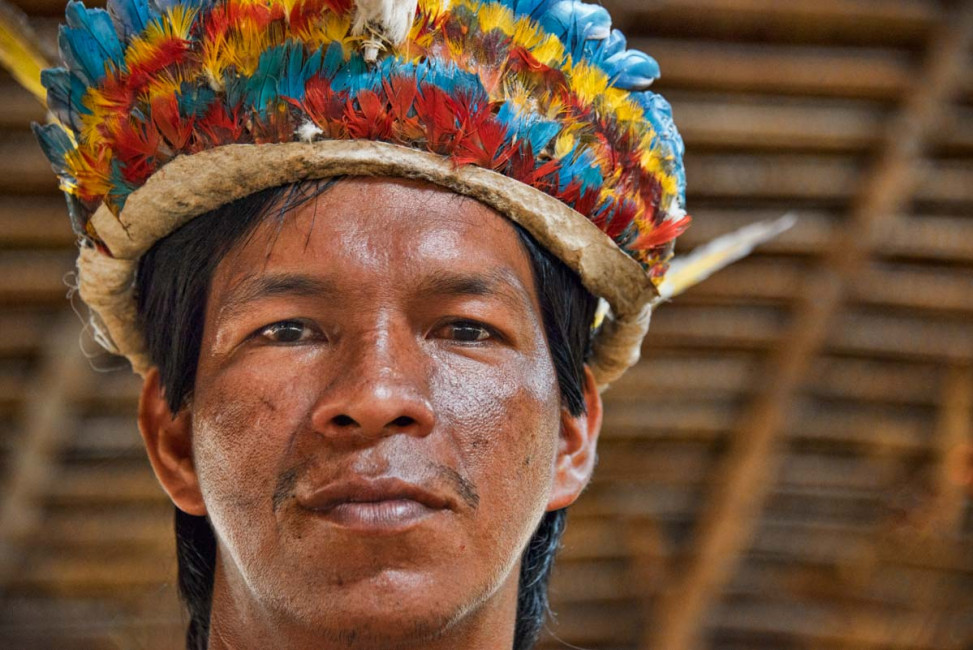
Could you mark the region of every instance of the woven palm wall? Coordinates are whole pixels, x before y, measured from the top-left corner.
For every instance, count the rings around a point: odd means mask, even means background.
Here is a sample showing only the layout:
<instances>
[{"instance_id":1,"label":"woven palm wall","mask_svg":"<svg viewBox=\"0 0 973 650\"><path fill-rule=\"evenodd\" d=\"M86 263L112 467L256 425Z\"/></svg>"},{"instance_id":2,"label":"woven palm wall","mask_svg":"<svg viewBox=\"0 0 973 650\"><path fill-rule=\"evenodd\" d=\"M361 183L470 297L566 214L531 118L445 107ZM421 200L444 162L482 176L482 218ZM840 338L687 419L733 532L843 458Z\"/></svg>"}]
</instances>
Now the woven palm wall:
<instances>
[{"instance_id":1,"label":"woven palm wall","mask_svg":"<svg viewBox=\"0 0 973 650\"><path fill-rule=\"evenodd\" d=\"M973 649L973 509L970 504L973 427L973 3L926 0L605 0L619 27L659 60L664 74L657 88L670 99L688 147L689 206L697 222L679 245L683 251L748 222L793 211L801 218L794 229L755 255L659 309L639 365L608 394L597 477L572 513L551 592L556 616L542 647L653 649L724 648ZM138 383L117 360L80 354L93 349L65 297L73 243L52 173L33 143L27 124L45 118L38 106L5 75L0 79L0 648L178 648L183 621L175 599L170 507L151 475L133 422ZM49 47L63 0L17 0Z\"/></svg>"}]
</instances>

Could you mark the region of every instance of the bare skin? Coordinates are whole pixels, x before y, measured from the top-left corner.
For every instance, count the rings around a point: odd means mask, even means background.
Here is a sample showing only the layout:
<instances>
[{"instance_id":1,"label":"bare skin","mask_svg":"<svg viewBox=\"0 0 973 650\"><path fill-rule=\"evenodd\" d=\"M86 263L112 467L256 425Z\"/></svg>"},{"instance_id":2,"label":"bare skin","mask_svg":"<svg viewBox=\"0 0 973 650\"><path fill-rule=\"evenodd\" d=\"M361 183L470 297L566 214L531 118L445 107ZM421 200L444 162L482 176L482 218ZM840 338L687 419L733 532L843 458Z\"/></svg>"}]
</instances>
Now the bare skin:
<instances>
[{"instance_id":1,"label":"bare skin","mask_svg":"<svg viewBox=\"0 0 973 650\"><path fill-rule=\"evenodd\" d=\"M562 409L529 261L510 223L488 207L427 184L389 179L347 179L277 223L268 220L221 261L211 283L195 390L190 405L175 415L168 411L155 370L147 377L140 406L140 426L156 474L177 507L193 515L207 515L219 539L210 648L336 648L511 649L513 641L520 555L544 513L571 505L591 478L602 405L589 373L586 391L588 415L576 418Z\"/></svg>"}]
</instances>

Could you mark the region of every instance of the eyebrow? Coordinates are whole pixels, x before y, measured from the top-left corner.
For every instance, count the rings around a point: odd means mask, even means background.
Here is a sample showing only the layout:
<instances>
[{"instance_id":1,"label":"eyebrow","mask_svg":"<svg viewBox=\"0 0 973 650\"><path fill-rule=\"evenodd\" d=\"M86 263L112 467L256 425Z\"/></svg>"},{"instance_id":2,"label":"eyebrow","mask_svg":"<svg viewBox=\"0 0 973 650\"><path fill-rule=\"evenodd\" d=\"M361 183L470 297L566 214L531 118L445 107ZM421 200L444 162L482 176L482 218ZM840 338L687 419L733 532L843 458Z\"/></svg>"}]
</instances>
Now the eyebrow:
<instances>
[{"instance_id":1,"label":"eyebrow","mask_svg":"<svg viewBox=\"0 0 973 650\"><path fill-rule=\"evenodd\" d=\"M334 284L327 280L300 274L272 274L261 276L249 276L234 286L229 293L220 309L220 320L230 318L242 311L251 303L263 299L285 296L292 297L327 298L337 294Z\"/></svg>"},{"instance_id":2,"label":"eyebrow","mask_svg":"<svg viewBox=\"0 0 973 650\"><path fill-rule=\"evenodd\" d=\"M507 269L495 269L485 273L466 274L458 273L442 273L427 277L416 287L417 295L450 296L495 296L517 307L530 307L532 303L530 296L514 274Z\"/></svg>"},{"instance_id":3,"label":"eyebrow","mask_svg":"<svg viewBox=\"0 0 973 650\"><path fill-rule=\"evenodd\" d=\"M248 305L262 299L278 297L334 298L338 293L335 284L326 279L300 274L272 274L261 276L248 276L232 288L220 308L219 320L229 319L245 310ZM529 307L533 304L530 296L513 273L506 269L495 269L485 273L468 274L447 272L429 276L422 280L416 288L415 293L421 296L443 296L450 297L473 296L497 297L515 307Z\"/></svg>"}]
</instances>

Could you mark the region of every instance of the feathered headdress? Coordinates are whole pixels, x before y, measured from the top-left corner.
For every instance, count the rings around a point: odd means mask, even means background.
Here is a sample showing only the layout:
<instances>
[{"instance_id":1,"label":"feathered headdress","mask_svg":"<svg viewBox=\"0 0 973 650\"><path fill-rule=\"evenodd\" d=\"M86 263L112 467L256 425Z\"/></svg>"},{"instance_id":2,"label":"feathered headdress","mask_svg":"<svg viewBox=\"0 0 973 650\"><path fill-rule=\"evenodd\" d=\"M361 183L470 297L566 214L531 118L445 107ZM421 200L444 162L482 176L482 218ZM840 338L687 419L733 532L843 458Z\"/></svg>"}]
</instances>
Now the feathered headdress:
<instances>
[{"instance_id":1,"label":"feathered headdress","mask_svg":"<svg viewBox=\"0 0 973 650\"><path fill-rule=\"evenodd\" d=\"M150 367L135 320L133 280L138 258L160 239L199 214L259 190L296 181L347 174L404 176L424 179L481 200L517 222L579 274L584 285L612 307L596 338L592 367L600 384L607 385L635 362L675 239L689 224L684 209L683 147L665 100L647 89L660 72L652 57L628 47L604 8L570 0L243 0L108 0L107 12L70 1L58 42L64 66L43 72L49 107L59 122L34 128L59 177L82 245L79 272L81 292L108 348L126 355L140 373Z\"/></svg>"}]
</instances>

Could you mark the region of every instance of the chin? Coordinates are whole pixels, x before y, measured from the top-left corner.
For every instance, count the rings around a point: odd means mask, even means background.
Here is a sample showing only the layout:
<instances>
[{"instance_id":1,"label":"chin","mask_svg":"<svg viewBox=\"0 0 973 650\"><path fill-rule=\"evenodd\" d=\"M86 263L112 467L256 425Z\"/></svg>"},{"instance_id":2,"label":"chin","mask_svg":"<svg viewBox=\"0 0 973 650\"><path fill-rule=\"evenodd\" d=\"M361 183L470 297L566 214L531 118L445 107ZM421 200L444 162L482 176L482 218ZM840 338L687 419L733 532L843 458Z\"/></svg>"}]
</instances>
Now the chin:
<instances>
[{"instance_id":1,"label":"chin","mask_svg":"<svg viewBox=\"0 0 973 650\"><path fill-rule=\"evenodd\" d=\"M468 589L453 581L445 583L420 574L397 571L385 571L369 578L302 592L286 608L315 636L390 648L400 644L413 647L418 643L431 640L460 624L467 615L482 605L489 595Z\"/></svg>"}]
</instances>

